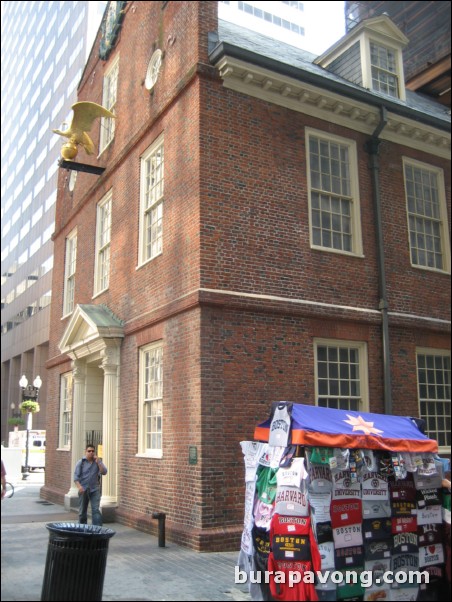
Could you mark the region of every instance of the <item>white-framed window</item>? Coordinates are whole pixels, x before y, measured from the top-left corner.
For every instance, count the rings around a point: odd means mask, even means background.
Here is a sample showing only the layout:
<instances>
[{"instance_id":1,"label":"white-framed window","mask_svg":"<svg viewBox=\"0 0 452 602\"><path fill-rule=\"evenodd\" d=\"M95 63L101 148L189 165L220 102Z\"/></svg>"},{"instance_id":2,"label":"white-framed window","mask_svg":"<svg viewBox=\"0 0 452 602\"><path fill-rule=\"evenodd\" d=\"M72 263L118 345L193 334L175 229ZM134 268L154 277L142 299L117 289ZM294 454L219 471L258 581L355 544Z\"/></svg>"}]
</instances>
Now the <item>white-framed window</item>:
<instances>
[{"instance_id":1,"label":"white-framed window","mask_svg":"<svg viewBox=\"0 0 452 602\"><path fill-rule=\"evenodd\" d=\"M59 441L59 448L64 449L71 449L72 417L73 385L73 377L72 372L67 372L69 373L62 374L60 380L60 418Z\"/></svg>"},{"instance_id":2,"label":"white-framed window","mask_svg":"<svg viewBox=\"0 0 452 602\"><path fill-rule=\"evenodd\" d=\"M306 132L307 140L307 153L310 219L310 230L311 246L315 248L356 255L362 255L362 245L356 145L354 141L349 140L307 128Z\"/></svg>"},{"instance_id":3,"label":"white-framed window","mask_svg":"<svg viewBox=\"0 0 452 602\"><path fill-rule=\"evenodd\" d=\"M118 56L104 76L103 87L103 99L102 103L104 107L113 113L115 113L117 99L117 95L119 68L119 54ZM101 154L114 138L115 128L115 119L101 117L100 138L99 148Z\"/></svg>"},{"instance_id":4,"label":"white-framed window","mask_svg":"<svg viewBox=\"0 0 452 602\"><path fill-rule=\"evenodd\" d=\"M399 89L398 60L397 62L398 51L394 49L370 40L370 61L371 67L372 89L392 97L399 98Z\"/></svg>"},{"instance_id":5,"label":"white-framed window","mask_svg":"<svg viewBox=\"0 0 452 602\"><path fill-rule=\"evenodd\" d=\"M141 158L140 191L140 227L139 250L139 266L162 253L163 227L164 176L164 140L162 135L153 143Z\"/></svg>"},{"instance_id":6,"label":"white-framed window","mask_svg":"<svg viewBox=\"0 0 452 602\"><path fill-rule=\"evenodd\" d=\"M316 400L318 406L330 408L357 411L369 411L368 394L367 344L363 342L358 342L320 339L316 339L314 343Z\"/></svg>"},{"instance_id":7,"label":"white-framed window","mask_svg":"<svg viewBox=\"0 0 452 602\"><path fill-rule=\"evenodd\" d=\"M426 421L426 432L429 437L437 441L440 451L450 454L451 446L451 356L450 351L420 348L416 349L419 411L419 416Z\"/></svg>"},{"instance_id":8,"label":"white-framed window","mask_svg":"<svg viewBox=\"0 0 452 602\"><path fill-rule=\"evenodd\" d=\"M163 453L162 441L163 397L163 343L159 341L140 349L140 368L139 373L140 377L139 412L139 435L138 452L149 457L161 458Z\"/></svg>"},{"instance_id":9,"label":"white-framed window","mask_svg":"<svg viewBox=\"0 0 452 602\"><path fill-rule=\"evenodd\" d=\"M96 227L96 243L95 266L94 291L95 295L109 288L110 260L111 229L112 193L111 191L97 204Z\"/></svg>"},{"instance_id":10,"label":"white-framed window","mask_svg":"<svg viewBox=\"0 0 452 602\"><path fill-rule=\"evenodd\" d=\"M76 229L69 234L70 235L66 238L65 259L64 295L63 302L63 317L71 314L74 308L75 284L77 249L77 231Z\"/></svg>"},{"instance_id":11,"label":"white-framed window","mask_svg":"<svg viewBox=\"0 0 452 602\"><path fill-rule=\"evenodd\" d=\"M411 265L428 269L450 272L450 255L444 177L443 170L408 158L404 157L403 162L409 238Z\"/></svg>"}]
</instances>

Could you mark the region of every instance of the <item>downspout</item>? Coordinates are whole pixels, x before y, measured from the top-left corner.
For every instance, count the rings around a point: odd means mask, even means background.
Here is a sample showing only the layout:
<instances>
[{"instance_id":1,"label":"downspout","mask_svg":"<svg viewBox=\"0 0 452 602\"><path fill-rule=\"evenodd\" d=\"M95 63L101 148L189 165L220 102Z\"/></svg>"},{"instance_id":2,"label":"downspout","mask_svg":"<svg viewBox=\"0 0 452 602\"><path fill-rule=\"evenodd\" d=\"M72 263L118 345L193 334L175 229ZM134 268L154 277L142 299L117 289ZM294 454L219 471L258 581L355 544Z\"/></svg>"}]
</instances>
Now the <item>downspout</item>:
<instances>
[{"instance_id":1,"label":"downspout","mask_svg":"<svg viewBox=\"0 0 452 602\"><path fill-rule=\"evenodd\" d=\"M381 141L379 137L387 122L387 109L381 105L380 110L380 121L372 135L365 145L365 149L369 156L369 167L371 171L371 177L375 216L377 243L377 255L379 275L379 310L381 311L382 323L383 370L384 384L384 412L388 415L392 415L392 394L390 364L389 326L388 317L388 308L384 254L384 247L379 174L380 169L379 154L379 149Z\"/></svg>"}]
</instances>

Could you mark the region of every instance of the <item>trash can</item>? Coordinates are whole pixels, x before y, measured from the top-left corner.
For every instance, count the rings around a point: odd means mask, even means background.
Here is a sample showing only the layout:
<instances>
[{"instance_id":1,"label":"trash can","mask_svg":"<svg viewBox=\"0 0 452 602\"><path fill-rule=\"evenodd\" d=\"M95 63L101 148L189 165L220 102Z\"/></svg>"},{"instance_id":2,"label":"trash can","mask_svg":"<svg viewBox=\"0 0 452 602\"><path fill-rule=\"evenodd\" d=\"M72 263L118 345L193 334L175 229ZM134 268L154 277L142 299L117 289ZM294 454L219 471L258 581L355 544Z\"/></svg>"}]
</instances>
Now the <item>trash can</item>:
<instances>
[{"instance_id":1,"label":"trash can","mask_svg":"<svg viewBox=\"0 0 452 602\"><path fill-rule=\"evenodd\" d=\"M116 531L98 526L73 523L58 522L46 524L49 534L49 539L41 598L42 601L102 601L102 595L109 541Z\"/></svg>"}]
</instances>

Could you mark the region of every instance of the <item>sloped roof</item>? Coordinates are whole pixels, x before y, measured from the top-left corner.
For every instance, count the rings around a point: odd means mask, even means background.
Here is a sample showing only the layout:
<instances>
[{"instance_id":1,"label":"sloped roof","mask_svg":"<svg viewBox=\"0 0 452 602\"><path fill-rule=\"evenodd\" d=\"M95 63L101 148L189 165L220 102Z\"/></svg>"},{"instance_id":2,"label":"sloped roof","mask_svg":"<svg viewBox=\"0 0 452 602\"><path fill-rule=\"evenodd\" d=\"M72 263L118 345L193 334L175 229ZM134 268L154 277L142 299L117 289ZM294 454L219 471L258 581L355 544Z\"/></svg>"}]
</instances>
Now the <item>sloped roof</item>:
<instances>
[{"instance_id":1,"label":"sloped roof","mask_svg":"<svg viewBox=\"0 0 452 602\"><path fill-rule=\"evenodd\" d=\"M447 131L450 126L450 115L446 107L428 98L409 90L406 91L406 101L389 97L376 91L366 89L343 78L315 64L316 55L235 24L219 20L218 31L210 36L210 61L215 64L222 56L228 55L320 87L326 87L340 94L349 95L357 100L377 106L385 105L393 112Z\"/></svg>"}]
</instances>

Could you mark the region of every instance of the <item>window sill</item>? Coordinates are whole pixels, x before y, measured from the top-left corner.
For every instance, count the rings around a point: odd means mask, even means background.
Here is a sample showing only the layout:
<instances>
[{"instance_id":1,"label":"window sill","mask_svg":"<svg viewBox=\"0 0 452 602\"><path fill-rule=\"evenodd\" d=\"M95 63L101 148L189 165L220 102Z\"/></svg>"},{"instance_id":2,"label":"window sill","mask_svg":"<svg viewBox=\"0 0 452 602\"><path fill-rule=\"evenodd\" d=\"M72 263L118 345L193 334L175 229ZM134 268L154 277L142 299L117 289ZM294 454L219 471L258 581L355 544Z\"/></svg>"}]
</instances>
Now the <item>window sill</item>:
<instances>
[{"instance_id":1,"label":"window sill","mask_svg":"<svg viewBox=\"0 0 452 602\"><path fill-rule=\"evenodd\" d=\"M134 456L138 458L158 459L162 459L163 457L163 451L161 450L156 450L151 452L145 453L139 453Z\"/></svg>"},{"instance_id":2,"label":"window sill","mask_svg":"<svg viewBox=\"0 0 452 602\"><path fill-rule=\"evenodd\" d=\"M142 262L136 266L136 271L142 268L147 265L154 260L163 254L163 251L162 251L151 258L150 258Z\"/></svg>"}]
</instances>

